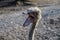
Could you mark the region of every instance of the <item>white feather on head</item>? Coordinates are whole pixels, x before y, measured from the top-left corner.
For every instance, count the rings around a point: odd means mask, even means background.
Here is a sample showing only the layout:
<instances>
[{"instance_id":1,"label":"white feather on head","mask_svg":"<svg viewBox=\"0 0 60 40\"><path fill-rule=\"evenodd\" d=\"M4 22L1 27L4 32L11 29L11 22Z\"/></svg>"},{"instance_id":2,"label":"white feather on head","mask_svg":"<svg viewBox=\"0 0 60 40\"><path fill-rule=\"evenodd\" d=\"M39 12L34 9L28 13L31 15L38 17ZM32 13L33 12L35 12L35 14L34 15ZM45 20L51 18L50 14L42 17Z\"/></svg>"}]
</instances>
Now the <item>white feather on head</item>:
<instances>
[{"instance_id":1,"label":"white feather on head","mask_svg":"<svg viewBox=\"0 0 60 40\"><path fill-rule=\"evenodd\" d=\"M37 12L41 13L41 10L37 7L31 7L27 9L27 13L33 12Z\"/></svg>"}]
</instances>

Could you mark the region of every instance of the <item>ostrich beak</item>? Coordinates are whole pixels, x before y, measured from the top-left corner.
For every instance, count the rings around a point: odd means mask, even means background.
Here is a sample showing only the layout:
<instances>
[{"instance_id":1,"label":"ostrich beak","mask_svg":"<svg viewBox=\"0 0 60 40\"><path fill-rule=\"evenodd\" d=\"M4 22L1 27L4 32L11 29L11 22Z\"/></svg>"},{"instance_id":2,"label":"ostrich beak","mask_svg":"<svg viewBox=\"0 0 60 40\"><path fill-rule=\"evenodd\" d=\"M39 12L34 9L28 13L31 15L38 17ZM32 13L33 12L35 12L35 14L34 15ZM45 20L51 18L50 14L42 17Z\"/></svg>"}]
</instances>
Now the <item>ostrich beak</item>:
<instances>
[{"instance_id":1,"label":"ostrich beak","mask_svg":"<svg viewBox=\"0 0 60 40\"><path fill-rule=\"evenodd\" d=\"M24 27L30 25L32 22L33 24L34 19L34 15L30 14L27 15L29 15L27 19L26 20L23 25Z\"/></svg>"}]
</instances>

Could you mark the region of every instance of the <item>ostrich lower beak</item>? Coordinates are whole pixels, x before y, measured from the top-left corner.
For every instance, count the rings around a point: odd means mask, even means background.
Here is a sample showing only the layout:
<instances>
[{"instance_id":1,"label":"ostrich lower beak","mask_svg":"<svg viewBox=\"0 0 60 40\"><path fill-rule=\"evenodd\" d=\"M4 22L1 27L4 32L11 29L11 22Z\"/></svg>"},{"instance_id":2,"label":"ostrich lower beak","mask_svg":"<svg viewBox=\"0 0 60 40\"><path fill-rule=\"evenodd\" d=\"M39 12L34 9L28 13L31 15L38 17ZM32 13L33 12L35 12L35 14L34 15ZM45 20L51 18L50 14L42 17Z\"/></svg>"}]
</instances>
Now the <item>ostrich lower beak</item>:
<instances>
[{"instance_id":1,"label":"ostrich lower beak","mask_svg":"<svg viewBox=\"0 0 60 40\"><path fill-rule=\"evenodd\" d=\"M27 18L23 25L24 27L30 25L32 22L33 21L29 18Z\"/></svg>"}]
</instances>

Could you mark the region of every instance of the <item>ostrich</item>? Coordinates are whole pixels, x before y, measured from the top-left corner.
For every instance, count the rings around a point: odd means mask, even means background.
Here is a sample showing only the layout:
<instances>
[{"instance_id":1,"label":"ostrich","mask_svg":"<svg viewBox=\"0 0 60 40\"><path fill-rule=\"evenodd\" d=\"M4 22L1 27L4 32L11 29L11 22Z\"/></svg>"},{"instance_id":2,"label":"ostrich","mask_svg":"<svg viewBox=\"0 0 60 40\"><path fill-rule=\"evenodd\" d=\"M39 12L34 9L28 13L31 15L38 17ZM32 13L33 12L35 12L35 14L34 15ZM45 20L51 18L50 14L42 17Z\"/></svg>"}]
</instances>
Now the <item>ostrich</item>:
<instances>
[{"instance_id":1,"label":"ostrich","mask_svg":"<svg viewBox=\"0 0 60 40\"><path fill-rule=\"evenodd\" d=\"M29 40L34 40L34 38L35 28L38 24L42 16L41 15L41 10L37 7L32 7L30 8L27 9L28 16L29 14L28 19L32 22L32 26L29 32Z\"/></svg>"}]
</instances>

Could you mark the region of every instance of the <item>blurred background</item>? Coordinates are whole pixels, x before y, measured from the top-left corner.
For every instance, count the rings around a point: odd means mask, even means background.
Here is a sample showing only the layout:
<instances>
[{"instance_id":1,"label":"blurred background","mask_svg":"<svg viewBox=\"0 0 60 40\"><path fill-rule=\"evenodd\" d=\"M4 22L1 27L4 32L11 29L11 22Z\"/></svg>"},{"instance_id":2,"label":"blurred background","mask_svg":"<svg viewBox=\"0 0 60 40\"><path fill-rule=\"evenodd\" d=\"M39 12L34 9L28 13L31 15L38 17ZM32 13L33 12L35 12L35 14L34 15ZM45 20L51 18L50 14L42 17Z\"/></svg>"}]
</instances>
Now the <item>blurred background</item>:
<instances>
[{"instance_id":1,"label":"blurred background","mask_svg":"<svg viewBox=\"0 0 60 40\"><path fill-rule=\"evenodd\" d=\"M60 5L60 0L0 0L0 7L4 7L17 6L30 6L28 5L32 6L30 5L39 6L43 6L56 5Z\"/></svg>"}]
</instances>

